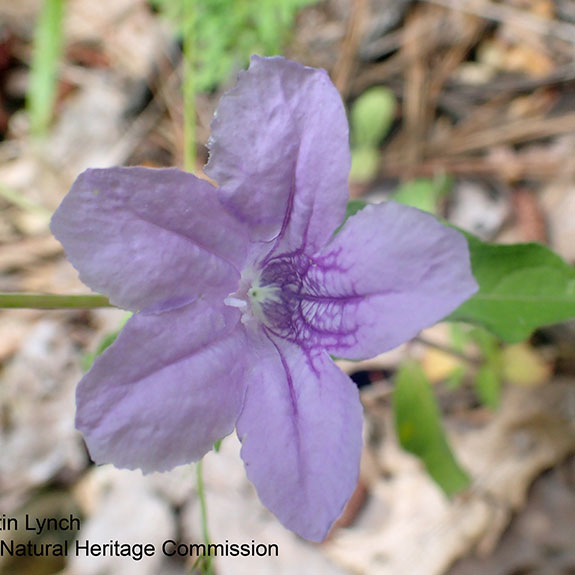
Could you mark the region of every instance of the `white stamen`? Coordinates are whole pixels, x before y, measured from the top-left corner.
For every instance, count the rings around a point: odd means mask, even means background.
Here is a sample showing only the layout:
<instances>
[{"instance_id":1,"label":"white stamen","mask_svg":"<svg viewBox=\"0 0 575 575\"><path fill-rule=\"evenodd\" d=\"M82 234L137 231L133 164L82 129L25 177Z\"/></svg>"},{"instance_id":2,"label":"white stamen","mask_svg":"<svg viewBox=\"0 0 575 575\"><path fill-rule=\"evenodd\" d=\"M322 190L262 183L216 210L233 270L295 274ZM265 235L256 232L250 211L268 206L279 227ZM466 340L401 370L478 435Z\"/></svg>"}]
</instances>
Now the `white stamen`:
<instances>
[{"instance_id":1,"label":"white stamen","mask_svg":"<svg viewBox=\"0 0 575 575\"><path fill-rule=\"evenodd\" d=\"M224 304L229 306L231 307L235 307L240 309L244 309L248 307L248 303L246 300L235 297L231 295L224 299Z\"/></svg>"}]
</instances>

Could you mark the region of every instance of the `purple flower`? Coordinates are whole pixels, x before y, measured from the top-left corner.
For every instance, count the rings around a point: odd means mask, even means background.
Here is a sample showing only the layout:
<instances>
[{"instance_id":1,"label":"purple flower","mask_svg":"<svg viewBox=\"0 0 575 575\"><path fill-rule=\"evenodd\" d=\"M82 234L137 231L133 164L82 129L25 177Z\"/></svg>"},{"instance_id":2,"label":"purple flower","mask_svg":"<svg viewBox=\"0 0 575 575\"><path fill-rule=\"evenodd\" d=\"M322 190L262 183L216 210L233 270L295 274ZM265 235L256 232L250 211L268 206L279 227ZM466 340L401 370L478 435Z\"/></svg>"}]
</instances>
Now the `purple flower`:
<instances>
[{"instance_id":1,"label":"purple flower","mask_svg":"<svg viewBox=\"0 0 575 575\"><path fill-rule=\"evenodd\" d=\"M113 344L80 382L77 393L77 422L95 462L159 472L201 458L217 440L237 429L247 473L262 501L286 527L311 540L322 541L356 486L362 442L362 411L356 386L333 362L329 354L354 359L369 357L394 347L450 313L476 290L464 237L421 211L392 203L368 206L350 219L334 237L345 216L350 159L347 122L340 98L326 73L279 58L253 57L249 70L240 74L237 87L224 96L213 121L207 174L219 183L219 188L176 169L117 168L87 171L81 174L53 217L52 228L86 285L109 296L111 303L136 312Z\"/></svg>"}]
</instances>

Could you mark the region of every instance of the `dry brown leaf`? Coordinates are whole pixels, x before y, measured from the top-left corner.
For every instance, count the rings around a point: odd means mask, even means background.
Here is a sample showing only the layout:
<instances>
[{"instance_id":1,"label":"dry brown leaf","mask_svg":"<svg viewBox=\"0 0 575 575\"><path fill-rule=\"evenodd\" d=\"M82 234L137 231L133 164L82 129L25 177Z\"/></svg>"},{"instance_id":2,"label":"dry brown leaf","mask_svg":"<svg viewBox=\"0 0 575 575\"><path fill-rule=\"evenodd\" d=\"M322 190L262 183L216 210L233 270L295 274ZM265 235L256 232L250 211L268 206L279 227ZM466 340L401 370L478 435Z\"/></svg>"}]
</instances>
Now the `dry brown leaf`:
<instances>
[{"instance_id":1,"label":"dry brown leaf","mask_svg":"<svg viewBox=\"0 0 575 575\"><path fill-rule=\"evenodd\" d=\"M473 486L468 493L449 501L431 480L417 460L399 449L392 437L391 424L380 452L381 463L389 475L373 486L369 504L353 530L339 533L327 546L327 553L336 562L358 575L442 575L454 560L476 549L488 552L496 542L515 511L523 506L529 485L541 471L553 465L575 450L575 428L572 410L575 400L575 389L567 382L556 383L533 390L513 388L505 395L502 407L491 422L482 429L475 429L453 437L453 445L462 463L473 476Z\"/></svg>"}]
</instances>

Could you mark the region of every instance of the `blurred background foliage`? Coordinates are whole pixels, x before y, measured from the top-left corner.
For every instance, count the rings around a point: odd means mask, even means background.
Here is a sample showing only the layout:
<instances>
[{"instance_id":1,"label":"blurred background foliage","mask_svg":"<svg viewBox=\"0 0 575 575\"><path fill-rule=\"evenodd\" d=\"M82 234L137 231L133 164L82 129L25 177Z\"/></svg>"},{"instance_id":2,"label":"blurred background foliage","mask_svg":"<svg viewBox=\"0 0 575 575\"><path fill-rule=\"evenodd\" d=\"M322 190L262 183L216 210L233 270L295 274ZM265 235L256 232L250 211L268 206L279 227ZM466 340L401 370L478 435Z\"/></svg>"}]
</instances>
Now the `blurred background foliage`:
<instances>
[{"instance_id":1,"label":"blurred background foliage","mask_svg":"<svg viewBox=\"0 0 575 575\"><path fill-rule=\"evenodd\" d=\"M194 69L196 89L201 92L212 90L220 84L228 81L233 71L247 66L251 53L266 56L281 54L291 31L298 9L316 2L318 0L240 0L234 3L227 0L215 0L208 2L202 2L198 0L152 0L152 4L167 18L173 23L181 36L185 33L190 34L196 47L193 62L188 63Z\"/></svg>"}]
</instances>

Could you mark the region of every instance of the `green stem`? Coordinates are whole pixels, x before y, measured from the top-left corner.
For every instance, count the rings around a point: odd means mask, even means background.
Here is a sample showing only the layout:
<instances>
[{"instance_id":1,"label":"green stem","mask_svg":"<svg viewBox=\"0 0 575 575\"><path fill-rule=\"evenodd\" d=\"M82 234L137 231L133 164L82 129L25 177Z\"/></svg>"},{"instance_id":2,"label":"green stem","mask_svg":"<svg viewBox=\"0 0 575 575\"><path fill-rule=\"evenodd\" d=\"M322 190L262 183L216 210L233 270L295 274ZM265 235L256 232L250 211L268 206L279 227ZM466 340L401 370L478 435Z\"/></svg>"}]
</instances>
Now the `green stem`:
<instances>
[{"instance_id":1,"label":"green stem","mask_svg":"<svg viewBox=\"0 0 575 575\"><path fill-rule=\"evenodd\" d=\"M52 212L39 204L22 196L22 194L18 190L4 186L0 184L0 197L15 206L25 211L33 212L42 215L48 219L52 216Z\"/></svg>"},{"instance_id":2,"label":"green stem","mask_svg":"<svg viewBox=\"0 0 575 575\"><path fill-rule=\"evenodd\" d=\"M203 479L203 462L201 459L196 465L197 485L198 497L200 501L201 510L202 528L202 535L204 540L206 544L210 543L209 531L208 527L207 518L207 509L205 497L205 493Z\"/></svg>"},{"instance_id":3,"label":"green stem","mask_svg":"<svg viewBox=\"0 0 575 575\"><path fill-rule=\"evenodd\" d=\"M201 459L196 465L196 472L197 490L201 513L202 534L203 542L207 550L211 542L208 525L207 507L206 503L203 476L203 463ZM211 557L208 549L208 555L202 564L203 570L206 575L213 575L214 572Z\"/></svg>"},{"instance_id":4,"label":"green stem","mask_svg":"<svg viewBox=\"0 0 575 575\"><path fill-rule=\"evenodd\" d=\"M58 66L60 62L63 45L63 28L64 0L45 0L42 7L35 33L34 45L27 98L27 104L30 116L31 131L36 136L42 137L47 134L57 96L58 82Z\"/></svg>"},{"instance_id":5,"label":"green stem","mask_svg":"<svg viewBox=\"0 0 575 575\"><path fill-rule=\"evenodd\" d=\"M189 0L184 4L183 51L183 84L182 88L183 94L184 122L184 169L189 172L194 172L196 163L196 107L195 103L196 93L195 79L196 57L195 32L196 26L196 9L195 0ZM203 478L202 459L196 465L196 474L198 498L200 503L203 541L207 550L210 543L206 503ZM205 575L214 575L213 565L208 549L208 555L197 562Z\"/></svg>"},{"instance_id":6,"label":"green stem","mask_svg":"<svg viewBox=\"0 0 575 575\"><path fill-rule=\"evenodd\" d=\"M196 8L194 0L189 0L184 5L183 54L183 97L184 119L184 169L189 172L195 172L196 156L196 111L195 100L196 94L194 73L195 75L196 53L195 39L196 17Z\"/></svg>"},{"instance_id":7,"label":"green stem","mask_svg":"<svg viewBox=\"0 0 575 575\"><path fill-rule=\"evenodd\" d=\"M104 307L113 307L109 302L108 298L102 295L97 294L77 295L44 294L36 293L0 293L0 308L22 308L45 309L76 309L80 308L84 309Z\"/></svg>"}]
</instances>

